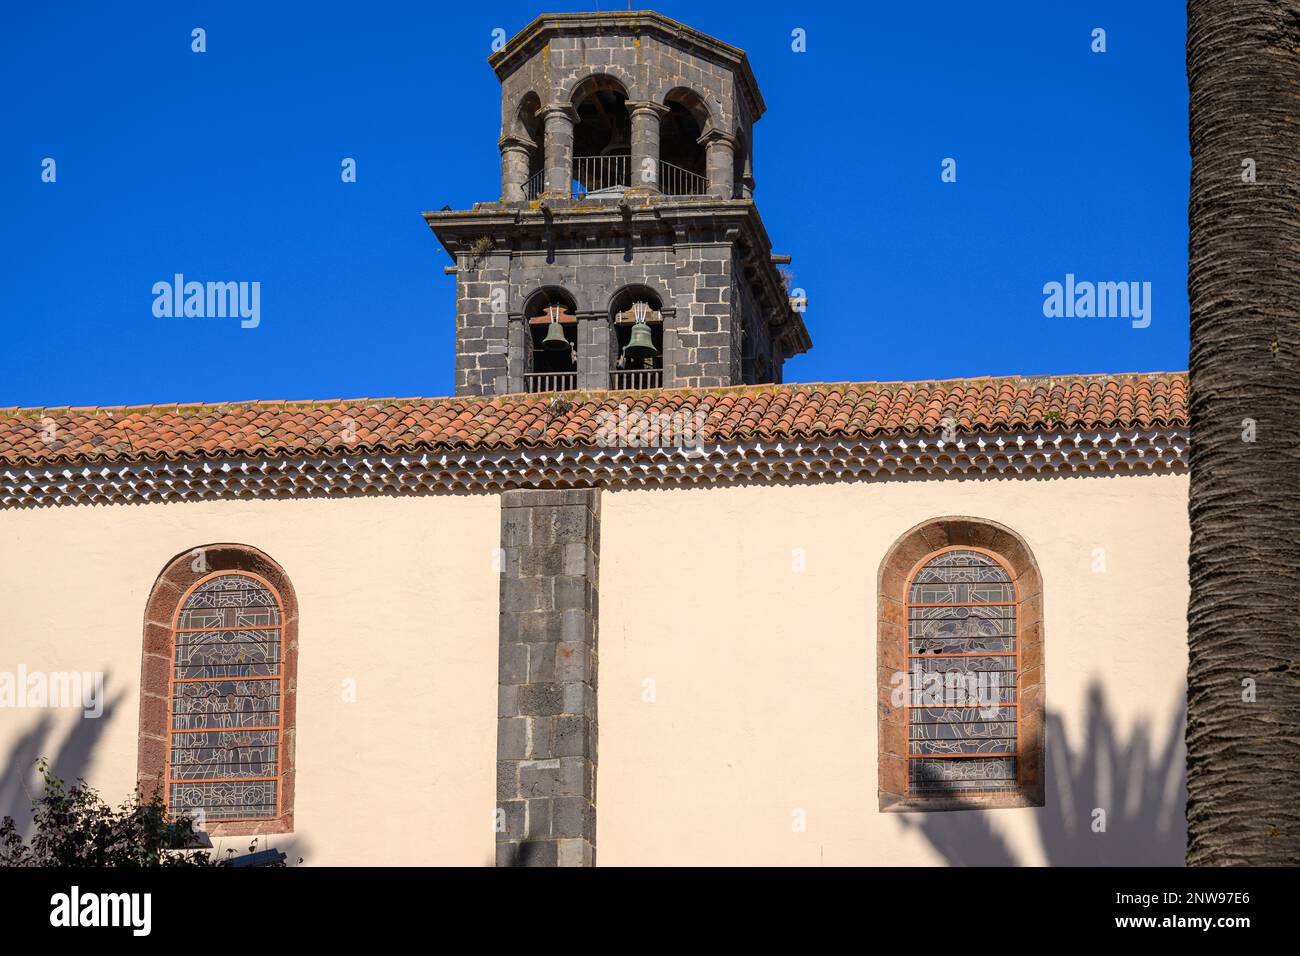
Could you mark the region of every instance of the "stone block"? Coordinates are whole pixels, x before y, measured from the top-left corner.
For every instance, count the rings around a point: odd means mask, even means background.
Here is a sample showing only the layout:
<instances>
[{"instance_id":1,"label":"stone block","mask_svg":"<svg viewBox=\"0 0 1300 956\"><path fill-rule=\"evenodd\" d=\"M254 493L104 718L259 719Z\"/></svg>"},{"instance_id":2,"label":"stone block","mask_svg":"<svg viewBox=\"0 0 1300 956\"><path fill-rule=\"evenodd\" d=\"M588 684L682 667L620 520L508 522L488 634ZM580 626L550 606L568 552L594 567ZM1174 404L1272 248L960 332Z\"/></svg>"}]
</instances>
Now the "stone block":
<instances>
[{"instance_id":1,"label":"stone block","mask_svg":"<svg viewBox=\"0 0 1300 956\"><path fill-rule=\"evenodd\" d=\"M503 685L511 685L522 684L528 680L529 670L529 646L524 643L512 643L499 643L499 657L498 680Z\"/></svg>"},{"instance_id":2,"label":"stone block","mask_svg":"<svg viewBox=\"0 0 1300 956\"><path fill-rule=\"evenodd\" d=\"M521 714L527 716L552 716L563 712L566 696L565 685L554 683L524 684L519 687L519 709Z\"/></svg>"},{"instance_id":3,"label":"stone block","mask_svg":"<svg viewBox=\"0 0 1300 956\"><path fill-rule=\"evenodd\" d=\"M528 749L528 736L527 721L523 718L499 718L497 733L497 753L498 759L521 759L529 756Z\"/></svg>"},{"instance_id":4,"label":"stone block","mask_svg":"<svg viewBox=\"0 0 1300 956\"><path fill-rule=\"evenodd\" d=\"M559 758L538 760L523 760L518 763L519 783L519 795L526 798L549 797L573 794L571 781L577 780L577 786L581 785L581 778L576 771L570 769L567 781Z\"/></svg>"}]
</instances>

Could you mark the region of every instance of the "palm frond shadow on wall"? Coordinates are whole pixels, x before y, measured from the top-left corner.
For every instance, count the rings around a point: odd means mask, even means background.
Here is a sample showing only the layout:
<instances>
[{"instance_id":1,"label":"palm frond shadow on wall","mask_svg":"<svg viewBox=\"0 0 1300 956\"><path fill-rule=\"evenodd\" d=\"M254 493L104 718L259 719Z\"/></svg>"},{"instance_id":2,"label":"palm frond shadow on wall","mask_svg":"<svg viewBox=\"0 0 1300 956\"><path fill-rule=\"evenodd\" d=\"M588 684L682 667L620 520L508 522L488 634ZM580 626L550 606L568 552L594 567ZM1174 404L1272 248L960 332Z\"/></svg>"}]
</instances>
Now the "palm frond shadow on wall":
<instances>
[{"instance_id":1,"label":"palm frond shadow on wall","mask_svg":"<svg viewBox=\"0 0 1300 956\"><path fill-rule=\"evenodd\" d=\"M898 815L905 828L918 830L949 865L984 866L1014 866L1037 862L1019 858L1002 834L998 824L1003 814L1033 812L1045 862L1050 866L1183 866L1186 846L1186 766L1183 734L1186 717L1185 695L1180 695L1172 717L1156 742L1150 722L1138 723L1126 741L1121 740L1101 686L1094 683L1088 689L1084 740L1072 747L1059 713L1049 712L1047 720L1046 806L1030 811L965 811ZM1097 809L1105 810L1105 831L1096 829Z\"/></svg>"},{"instance_id":2,"label":"palm frond shadow on wall","mask_svg":"<svg viewBox=\"0 0 1300 956\"><path fill-rule=\"evenodd\" d=\"M36 768L37 760L42 757L50 758L50 769L53 774L69 782L87 776L95 751L125 696L125 691L120 691L105 702L99 718L77 718L56 744L54 737L57 710L34 711L38 716L24 732L15 739L5 756L0 775L0 817L13 816L24 838L30 837L32 829L32 798L38 795L42 788ZM120 795L108 795L114 803ZM105 685L111 676L105 673Z\"/></svg>"},{"instance_id":3,"label":"palm frond shadow on wall","mask_svg":"<svg viewBox=\"0 0 1300 956\"><path fill-rule=\"evenodd\" d=\"M14 740L0 765L0 818L12 816L24 841L33 837L32 799L40 794L43 788L36 766L39 758L48 757L52 774L69 784L89 776L96 752L102 747L102 738L127 694L120 690L117 695L108 699L99 718L77 718L59 740L56 730L55 711L41 711L28 728ZM255 839L251 837L226 838L221 845L242 856L251 842L259 848L276 848L285 853L291 866L311 854L311 846L296 834L279 834ZM112 806L117 806L129 793L101 792L101 796ZM105 673L105 684L109 683L110 674Z\"/></svg>"}]
</instances>

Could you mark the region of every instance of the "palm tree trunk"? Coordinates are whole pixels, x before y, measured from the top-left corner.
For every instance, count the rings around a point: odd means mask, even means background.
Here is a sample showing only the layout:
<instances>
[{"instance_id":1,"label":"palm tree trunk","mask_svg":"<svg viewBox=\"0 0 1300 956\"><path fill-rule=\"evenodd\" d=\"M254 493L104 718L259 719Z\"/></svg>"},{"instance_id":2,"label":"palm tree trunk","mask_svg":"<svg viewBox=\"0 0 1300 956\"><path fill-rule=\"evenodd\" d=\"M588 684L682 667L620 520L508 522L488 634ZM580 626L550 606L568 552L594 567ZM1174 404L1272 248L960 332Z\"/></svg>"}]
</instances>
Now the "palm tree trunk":
<instances>
[{"instance_id":1,"label":"palm tree trunk","mask_svg":"<svg viewBox=\"0 0 1300 956\"><path fill-rule=\"evenodd\" d=\"M1300 864L1300 0L1189 0L1187 49L1191 151L1189 296L1191 311L1191 522L1188 702L1188 863L1192 865Z\"/></svg>"}]
</instances>

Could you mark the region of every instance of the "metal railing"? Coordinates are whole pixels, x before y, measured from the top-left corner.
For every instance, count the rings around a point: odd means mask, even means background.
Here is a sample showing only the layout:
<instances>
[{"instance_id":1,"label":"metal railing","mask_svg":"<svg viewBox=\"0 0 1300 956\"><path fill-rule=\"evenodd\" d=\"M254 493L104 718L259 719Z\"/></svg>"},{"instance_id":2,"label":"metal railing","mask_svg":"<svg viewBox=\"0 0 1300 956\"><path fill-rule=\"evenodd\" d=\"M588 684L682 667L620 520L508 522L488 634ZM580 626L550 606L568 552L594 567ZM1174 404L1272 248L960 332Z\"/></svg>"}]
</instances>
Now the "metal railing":
<instances>
[{"instance_id":1,"label":"metal railing","mask_svg":"<svg viewBox=\"0 0 1300 956\"><path fill-rule=\"evenodd\" d=\"M532 201L538 199L544 191L545 171L543 168L530 177L526 182L524 186L525 200Z\"/></svg>"},{"instance_id":2,"label":"metal railing","mask_svg":"<svg viewBox=\"0 0 1300 956\"><path fill-rule=\"evenodd\" d=\"M705 195L708 191L708 181L706 177L666 162L660 161L659 166L659 188L664 195L676 196L693 195Z\"/></svg>"},{"instance_id":3,"label":"metal railing","mask_svg":"<svg viewBox=\"0 0 1300 956\"><path fill-rule=\"evenodd\" d=\"M658 183L632 183L632 156L625 154L614 155L574 157L572 179L572 197L579 198L595 191L618 187L627 188L634 185L657 186L662 194L671 196L704 195L708 194L708 181L707 177L663 161L658 162ZM531 179L526 190L529 199L537 198L529 191L532 183ZM539 183L537 195L542 191Z\"/></svg>"},{"instance_id":4,"label":"metal railing","mask_svg":"<svg viewBox=\"0 0 1300 956\"><path fill-rule=\"evenodd\" d=\"M620 186L625 188L631 185L630 173L631 155L618 155L590 156L573 157L573 196L576 198L596 191Z\"/></svg>"},{"instance_id":5,"label":"metal railing","mask_svg":"<svg viewBox=\"0 0 1300 956\"><path fill-rule=\"evenodd\" d=\"M525 373L525 388L528 393L567 391L577 390L577 372L572 372L557 372Z\"/></svg>"},{"instance_id":6,"label":"metal railing","mask_svg":"<svg viewBox=\"0 0 1300 956\"><path fill-rule=\"evenodd\" d=\"M640 369L636 370L611 370L610 388L614 390L626 390L658 388L662 386L663 376L663 369Z\"/></svg>"}]
</instances>

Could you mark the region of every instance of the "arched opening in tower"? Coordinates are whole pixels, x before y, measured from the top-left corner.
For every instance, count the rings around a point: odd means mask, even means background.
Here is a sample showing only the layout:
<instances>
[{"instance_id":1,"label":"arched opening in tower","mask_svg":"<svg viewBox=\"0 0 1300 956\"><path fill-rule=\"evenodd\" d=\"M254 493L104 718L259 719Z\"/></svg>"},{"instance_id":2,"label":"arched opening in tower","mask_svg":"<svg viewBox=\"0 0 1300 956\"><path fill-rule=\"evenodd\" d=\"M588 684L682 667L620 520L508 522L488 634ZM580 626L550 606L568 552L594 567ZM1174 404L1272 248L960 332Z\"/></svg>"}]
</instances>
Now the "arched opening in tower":
<instances>
[{"instance_id":1,"label":"arched opening in tower","mask_svg":"<svg viewBox=\"0 0 1300 956\"><path fill-rule=\"evenodd\" d=\"M572 102L577 114L573 144L575 193L588 194L603 191L619 191L631 185L631 118L626 105L627 93L618 81L606 75L598 75L585 80L575 92Z\"/></svg>"},{"instance_id":2,"label":"arched opening in tower","mask_svg":"<svg viewBox=\"0 0 1300 956\"><path fill-rule=\"evenodd\" d=\"M538 113L541 108L540 97L534 92L530 92L522 98L516 113L516 131L522 140L532 141L527 148L528 156L528 179L525 186L526 198L531 200L540 195L543 187L545 156L545 140L543 123Z\"/></svg>"},{"instance_id":3,"label":"arched opening in tower","mask_svg":"<svg viewBox=\"0 0 1300 956\"><path fill-rule=\"evenodd\" d=\"M576 306L573 298L561 289L541 289L529 299L524 310L529 347L528 363L525 375L528 392L564 391L576 388L577 328Z\"/></svg>"},{"instance_id":4,"label":"arched opening in tower","mask_svg":"<svg viewBox=\"0 0 1300 956\"><path fill-rule=\"evenodd\" d=\"M610 337L613 350L613 371L611 375L611 389L637 389L661 387L663 375L663 327L660 297L652 290L640 284L621 289L613 298L610 309L614 334Z\"/></svg>"},{"instance_id":5,"label":"arched opening in tower","mask_svg":"<svg viewBox=\"0 0 1300 956\"><path fill-rule=\"evenodd\" d=\"M688 90L674 90L664 99L667 110L660 122L661 189L668 195L701 194L707 191L707 163L706 150L700 139L708 125L708 112L699 96Z\"/></svg>"}]
</instances>

